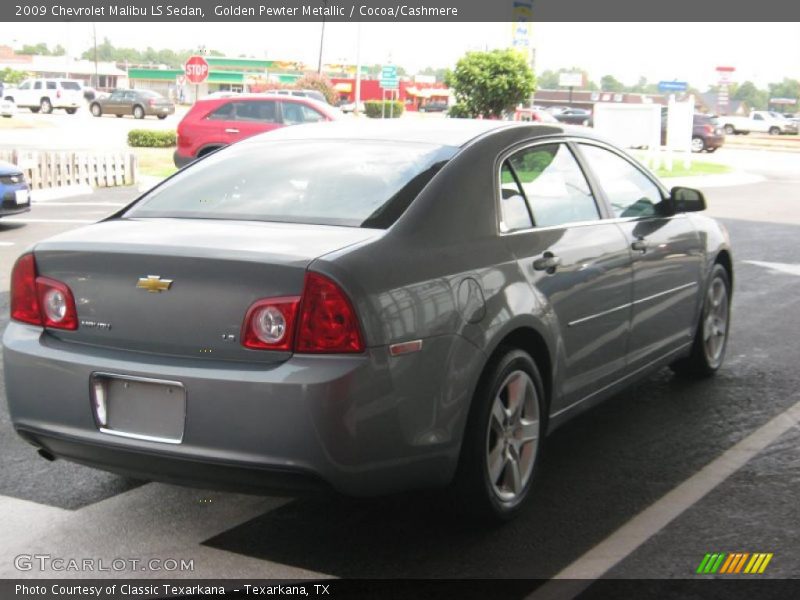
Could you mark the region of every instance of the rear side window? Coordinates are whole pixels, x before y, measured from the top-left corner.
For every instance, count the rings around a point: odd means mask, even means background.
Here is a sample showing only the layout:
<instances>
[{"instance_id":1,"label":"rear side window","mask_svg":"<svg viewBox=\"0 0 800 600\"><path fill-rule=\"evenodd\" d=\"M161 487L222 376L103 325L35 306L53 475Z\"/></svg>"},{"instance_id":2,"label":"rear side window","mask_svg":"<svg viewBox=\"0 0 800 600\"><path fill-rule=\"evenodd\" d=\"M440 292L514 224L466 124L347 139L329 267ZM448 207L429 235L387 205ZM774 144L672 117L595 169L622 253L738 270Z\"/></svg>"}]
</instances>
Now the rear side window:
<instances>
[{"instance_id":1,"label":"rear side window","mask_svg":"<svg viewBox=\"0 0 800 600\"><path fill-rule=\"evenodd\" d=\"M61 84L62 89L67 90L76 91L80 91L80 87L79 83L72 81L62 81Z\"/></svg>"},{"instance_id":2,"label":"rear side window","mask_svg":"<svg viewBox=\"0 0 800 600\"><path fill-rule=\"evenodd\" d=\"M312 108L301 103L291 102L282 102L282 108L283 122L288 125L317 122L325 119L324 116Z\"/></svg>"},{"instance_id":3,"label":"rear side window","mask_svg":"<svg viewBox=\"0 0 800 600\"><path fill-rule=\"evenodd\" d=\"M660 191L656 184L631 163L613 152L593 145L581 144L581 151L589 164L591 171L595 174L609 201L614 216L623 218L632 217L647 217L656 215L657 211L656 207L662 200Z\"/></svg>"},{"instance_id":4,"label":"rear side window","mask_svg":"<svg viewBox=\"0 0 800 600\"><path fill-rule=\"evenodd\" d=\"M186 168L144 197L125 214L125 218L193 218L266 221L387 228L398 218L435 174L456 152L456 148L426 144L354 140L296 140L272 142L256 145L245 143L233 145Z\"/></svg>"},{"instance_id":5,"label":"rear side window","mask_svg":"<svg viewBox=\"0 0 800 600\"><path fill-rule=\"evenodd\" d=\"M236 101L228 102L219 107L205 118L213 120L253 121L274 123L278 122L277 111L277 106L275 101Z\"/></svg>"},{"instance_id":6,"label":"rear side window","mask_svg":"<svg viewBox=\"0 0 800 600\"><path fill-rule=\"evenodd\" d=\"M40 81L36 81L34 85L34 89L39 90L43 89L42 88L42 82Z\"/></svg>"},{"instance_id":7,"label":"rear side window","mask_svg":"<svg viewBox=\"0 0 800 600\"><path fill-rule=\"evenodd\" d=\"M46 84L46 89L50 90L54 90L57 89L57 85L55 81L47 81Z\"/></svg>"},{"instance_id":8,"label":"rear side window","mask_svg":"<svg viewBox=\"0 0 800 600\"><path fill-rule=\"evenodd\" d=\"M575 222L598 220L600 216L594 197L580 167L566 144L548 144L535 146L521 151L511 156L504 162L501 172L501 196L507 196L502 202L502 220L508 230L514 229L512 223L524 224L525 218L518 201L510 190L516 188L518 196L522 196L527 202L534 226L539 227L564 225Z\"/></svg>"}]
</instances>

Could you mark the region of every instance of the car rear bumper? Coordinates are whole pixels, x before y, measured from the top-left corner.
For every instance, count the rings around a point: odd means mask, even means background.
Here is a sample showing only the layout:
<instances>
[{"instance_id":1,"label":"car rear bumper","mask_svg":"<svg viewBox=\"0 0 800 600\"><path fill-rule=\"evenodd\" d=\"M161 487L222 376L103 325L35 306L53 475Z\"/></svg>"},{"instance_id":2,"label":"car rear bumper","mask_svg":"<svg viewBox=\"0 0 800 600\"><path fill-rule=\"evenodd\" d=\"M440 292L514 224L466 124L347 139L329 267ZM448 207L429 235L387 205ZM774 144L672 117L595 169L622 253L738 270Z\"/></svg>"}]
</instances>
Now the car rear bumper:
<instances>
[{"instance_id":1,"label":"car rear bumper","mask_svg":"<svg viewBox=\"0 0 800 600\"><path fill-rule=\"evenodd\" d=\"M26 185L22 184L0 185L0 217L18 214L30 211L31 204L30 197L30 192ZM27 202L20 204L17 203L16 194L19 191L27 191Z\"/></svg>"},{"instance_id":2,"label":"car rear bumper","mask_svg":"<svg viewBox=\"0 0 800 600\"><path fill-rule=\"evenodd\" d=\"M24 438L53 455L130 476L217 489L238 489L243 491L333 489L348 495L368 496L415 488L447 485L454 472L470 398L453 378L428 376L449 356L478 360L476 348L458 336L436 337L422 352L404 357L389 357L386 347L370 349L363 355L344 356L296 355L283 363L263 365L162 356L103 349L63 342L36 327L11 322L3 337L6 390L12 424ZM91 376L98 372L181 382L187 393L183 436L180 444L114 436L98 429L89 392Z\"/></svg>"},{"instance_id":3,"label":"car rear bumper","mask_svg":"<svg viewBox=\"0 0 800 600\"><path fill-rule=\"evenodd\" d=\"M181 154L180 155L177 149L173 154L173 160L176 167L182 168L189 164L195 160L195 158L190 156L185 156Z\"/></svg>"},{"instance_id":4,"label":"car rear bumper","mask_svg":"<svg viewBox=\"0 0 800 600\"><path fill-rule=\"evenodd\" d=\"M725 136L721 134L722 135L709 135L704 138L705 147L714 149L719 148L723 146L725 141Z\"/></svg>"}]
</instances>

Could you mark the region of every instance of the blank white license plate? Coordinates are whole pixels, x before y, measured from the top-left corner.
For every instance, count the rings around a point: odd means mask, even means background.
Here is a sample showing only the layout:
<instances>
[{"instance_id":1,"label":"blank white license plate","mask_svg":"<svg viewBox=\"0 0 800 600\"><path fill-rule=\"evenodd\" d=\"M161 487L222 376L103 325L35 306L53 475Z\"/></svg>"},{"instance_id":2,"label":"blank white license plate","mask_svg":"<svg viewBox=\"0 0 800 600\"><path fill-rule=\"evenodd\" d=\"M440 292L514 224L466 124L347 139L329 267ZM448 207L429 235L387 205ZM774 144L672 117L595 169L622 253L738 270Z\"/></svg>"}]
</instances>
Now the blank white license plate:
<instances>
[{"instance_id":1,"label":"blank white license plate","mask_svg":"<svg viewBox=\"0 0 800 600\"><path fill-rule=\"evenodd\" d=\"M15 193L16 204L19 205L28 204L28 190L17 190Z\"/></svg>"},{"instance_id":2,"label":"blank white license plate","mask_svg":"<svg viewBox=\"0 0 800 600\"><path fill-rule=\"evenodd\" d=\"M171 443L180 443L183 437L186 409L186 394L183 385L176 382L107 374L94 374L91 381L92 401L95 419L100 430L105 433L138 439Z\"/></svg>"}]
</instances>

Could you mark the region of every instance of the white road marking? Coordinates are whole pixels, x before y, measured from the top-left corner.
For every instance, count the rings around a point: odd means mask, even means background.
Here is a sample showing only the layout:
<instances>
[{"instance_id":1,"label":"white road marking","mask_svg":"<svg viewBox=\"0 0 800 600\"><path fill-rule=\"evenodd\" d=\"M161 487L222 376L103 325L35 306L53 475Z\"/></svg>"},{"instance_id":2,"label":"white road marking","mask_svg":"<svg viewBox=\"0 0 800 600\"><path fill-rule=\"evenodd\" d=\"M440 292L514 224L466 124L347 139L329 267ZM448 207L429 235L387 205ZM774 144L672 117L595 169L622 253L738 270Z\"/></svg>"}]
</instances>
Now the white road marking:
<instances>
[{"instance_id":1,"label":"white road marking","mask_svg":"<svg viewBox=\"0 0 800 600\"><path fill-rule=\"evenodd\" d=\"M746 260L742 261L742 262L767 268L774 271L800 276L800 264L781 263Z\"/></svg>"},{"instance_id":2,"label":"white road marking","mask_svg":"<svg viewBox=\"0 0 800 600\"><path fill-rule=\"evenodd\" d=\"M91 223L96 223L98 219L56 219L34 218L4 218L2 222L9 223L20 223L24 224L37 223L82 223L86 224Z\"/></svg>"},{"instance_id":3,"label":"white road marking","mask_svg":"<svg viewBox=\"0 0 800 600\"><path fill-rule=\"evenodd\" d=\"M39 204L42 206L60 206L83 207L91 206L110 207L120 207L125 206L129 203L109 202L77 202L55 201L49 201L47 202L34 202L34 204Z\"/></svg>"},{"instance_id":4,"label":"white road marking","mask_svg":"<svg viewBox=\"0 0 800 600\"><path fill-rule=\"evenodd\" d=\"M13 242L4 241L0 241L0 246L6 247L15 245L15 243Z\"/></svg>"},{"instance_id":5,"label":"white road marking","mask_svg":"<svg viewBox=\"0 0 800 600\"><path fill-rule=\"evenodd\" d=\"M786 432L800 424L800 402L798 402L749 435L674 489L634 517L608 537L558 573L553 579L584 580L575 583L576 588L568 591L576 594L590 585L592 581L601 577L715 488ZM564 582L551 582L541 587L528 596L528 600L543 600L547 598L564 597L565 589Z\"/></svg>"}]
</instances>

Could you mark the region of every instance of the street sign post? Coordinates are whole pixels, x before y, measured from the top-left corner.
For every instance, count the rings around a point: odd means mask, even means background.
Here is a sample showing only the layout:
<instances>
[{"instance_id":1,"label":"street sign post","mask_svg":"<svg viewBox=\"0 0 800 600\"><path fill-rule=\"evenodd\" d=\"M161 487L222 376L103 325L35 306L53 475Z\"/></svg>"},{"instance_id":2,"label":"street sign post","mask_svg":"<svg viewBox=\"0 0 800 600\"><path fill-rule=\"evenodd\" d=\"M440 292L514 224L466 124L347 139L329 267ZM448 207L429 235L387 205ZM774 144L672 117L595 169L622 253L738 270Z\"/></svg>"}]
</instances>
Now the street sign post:
<instances>
[{"instance_id":1,"label":"street sign post","mask_svg":"<svg viewBox=\"0 0 800 600\"><path fill-rule=\"evenodd\" d=\"M660 81L658 84L658 88L660 92L684 92L688 90L688 82L682 81Z\"/></svg>"},{"instance_id":2,"label":"street sign post","mask_svg":"<svg viewBox=\"0 0 800 600\"><path fill-rule=\"evenodd\" d=\"M399 88L399 79L396 65L384 65L381 70L380 86L382 89L382 118L385 118L385 104L388 92L392 102L390 106L390 118L392 118L394 106L393 102L396 94Z\"/></svg>"},{"instance_id":3,"label":"street sign post","mask_svg":"<svg viewBox=\"0 0 800 600\"><path fill-rule=\"evenodd\" d=\"M185 77L188 82L195 84L195 103L199 98L199 84L204 82L208 78L209 70L209 66L207 62L202 56L196 55L189 57L184 66Z\"/></svg>"}]
</instances>

